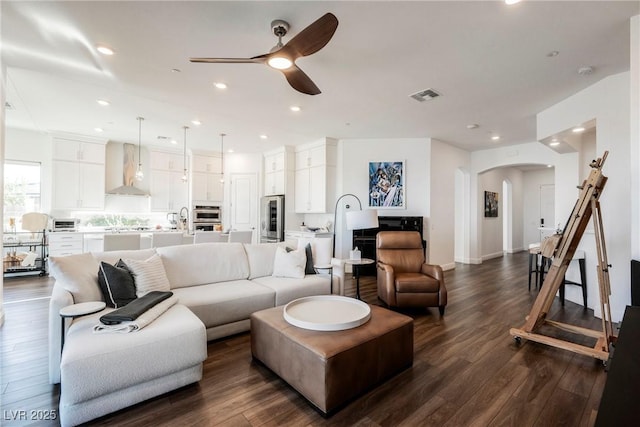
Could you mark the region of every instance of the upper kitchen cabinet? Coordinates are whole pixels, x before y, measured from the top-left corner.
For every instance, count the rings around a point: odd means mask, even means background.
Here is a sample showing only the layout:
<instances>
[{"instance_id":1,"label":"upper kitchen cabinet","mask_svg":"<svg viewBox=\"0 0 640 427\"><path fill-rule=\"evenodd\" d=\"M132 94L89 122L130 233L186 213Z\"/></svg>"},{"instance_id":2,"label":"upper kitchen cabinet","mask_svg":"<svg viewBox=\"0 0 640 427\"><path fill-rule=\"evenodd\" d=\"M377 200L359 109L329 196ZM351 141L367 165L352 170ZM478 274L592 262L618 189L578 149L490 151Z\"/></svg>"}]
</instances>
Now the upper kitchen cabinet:
<instances>
[{"instance_id":1,"label":"upper kitchen cabinet","mask_svg":"<svg viewBox=\"0 0 640 427\"><path fill-rule=\"evenodd\" d=\"M295 158L295 213L326 213L332 211L335 198L337 150L337 140L330 138L326 138L317 142L296 147Z\"/></svg>"},{"instance_id":2,"label":"upper kitchen cabinet","mask_svg":"<svg viewBox=\"0 0 640 427\"><path fill-rule=\"evenodd\" d=\"M294 153L292 147L286 146L264 153L264 195L286 195L293 192L294 174Z\"/></svg>"},{"instance_id":3,"label":"upper kitchen cabinet","mask_svg":"<svg viewBox=\"0 0 640 427\"><path fill-rule=\"evenodd\" d=\"M222 182L222 157L217 153L213 154L193 153L191 164L191 199L193 204L203 202L222 202L224 195L224 186Z\"/></svg>"},{"instance_id":4,"label":"upper kitchen cabinet","mask_svg":"<svg viewBox=\"0 0 640 427\"><path fill-rule=\"evenodd\" d=\"M165 151L150 150L150 174L149 178L150 192L151 199L150 204L152 211L177 211L183 207L188 206L188 202L189 186L188 182L182 181L183 172L185 161L183 154L179 154Z\"/></svg>"},{"instance_id":5,"label":"upper kitchen cabinet","mask_svg":"<svg viewBox=\"0 0 640 427\"><path fill-rule=\"evenodd\" d=\"M53 137L52 187L53 191L52 209L57 210L104 210L105 196L105 151L106 141L94 140L78 136L77 138L64 136L66 137Z\"/></svg>"}]
</instances>

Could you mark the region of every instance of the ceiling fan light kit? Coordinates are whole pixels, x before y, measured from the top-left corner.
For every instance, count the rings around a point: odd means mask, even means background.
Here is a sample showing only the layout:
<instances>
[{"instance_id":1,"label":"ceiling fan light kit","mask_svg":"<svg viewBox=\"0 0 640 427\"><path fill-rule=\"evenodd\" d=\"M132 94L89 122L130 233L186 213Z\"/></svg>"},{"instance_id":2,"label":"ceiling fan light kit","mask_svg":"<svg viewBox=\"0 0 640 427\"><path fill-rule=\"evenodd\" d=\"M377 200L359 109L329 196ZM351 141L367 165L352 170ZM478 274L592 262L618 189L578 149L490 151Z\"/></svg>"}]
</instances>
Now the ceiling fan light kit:
<instances>
[{"instance_id":1,"label":"ceiling fan light kit","mask_svg":"<svg viewBox=\"0 0 640 427\"><path fill-rule=\"evenodd\" d=\"M320 89L314 83L295 63L298 58L310 55L320 50L331 40L338 26L338 21L334 14L327 13L304 29L283 46L282 37L286 35L289 29L289 24L282 20L274 20L271 24L272 33L278 37L278 44L267 53L249 58L190 58L190 62L201 63L256 63L265 64L282 72L289 83L294 89L302 93L313 95L321 93Z\"/></svg>"}]
</instances>

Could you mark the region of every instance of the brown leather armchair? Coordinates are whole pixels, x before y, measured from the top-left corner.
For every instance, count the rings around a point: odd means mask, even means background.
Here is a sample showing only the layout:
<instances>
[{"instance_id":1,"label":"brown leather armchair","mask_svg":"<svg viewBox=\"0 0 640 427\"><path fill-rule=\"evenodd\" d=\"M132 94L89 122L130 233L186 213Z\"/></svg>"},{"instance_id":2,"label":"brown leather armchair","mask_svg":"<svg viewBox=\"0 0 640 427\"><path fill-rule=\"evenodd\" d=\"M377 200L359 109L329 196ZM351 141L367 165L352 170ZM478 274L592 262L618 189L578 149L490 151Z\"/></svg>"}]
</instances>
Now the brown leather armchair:
<instances>
[{"instance_id":1,"label":"brown leather armchair","mask_svg":"<svg viewBox=\"0 0 640 427\"><path fill-rule=\"evenodd\" d=\"M425 264L425 258L421 235L416 231L382 231L377 234L376 241L377 265L377 285L379 298L391 307L424 307L437 306L441 315L443 316L447 302L447 295L442 268L437 265Z\"/></svg>"}]
</instances>

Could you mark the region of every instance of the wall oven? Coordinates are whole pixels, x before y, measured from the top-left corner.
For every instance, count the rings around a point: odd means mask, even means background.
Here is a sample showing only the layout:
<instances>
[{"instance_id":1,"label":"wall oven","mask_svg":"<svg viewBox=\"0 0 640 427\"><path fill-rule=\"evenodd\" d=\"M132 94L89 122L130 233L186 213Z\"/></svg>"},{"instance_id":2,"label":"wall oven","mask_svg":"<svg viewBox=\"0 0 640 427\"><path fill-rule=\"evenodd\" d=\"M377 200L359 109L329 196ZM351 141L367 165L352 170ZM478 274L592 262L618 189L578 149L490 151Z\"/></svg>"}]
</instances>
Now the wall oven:
<instances>
[{"instance_id":1,"label":"wall oven","mask_svg":"<svg viewBox=\"0 0 640 427\"><path fill-rule=\"evenodd\" d=\"M194 205L192 211L192 216L194 225L198 223L222 223L222 217L221 210L220 206Z\"/></svg>"},{"instance_id":2,"label":"wall oven","mask_svg":"<svg viewBox=\"0 0 640 427\"><path fill-rule=\"evenodd\" d=\"M260 236L260 241L264 243L273 242L279 242L284 241L284 195L276 195L274 196L266 196L262 198L261 205Z\"/></svg>"}]
</instances>

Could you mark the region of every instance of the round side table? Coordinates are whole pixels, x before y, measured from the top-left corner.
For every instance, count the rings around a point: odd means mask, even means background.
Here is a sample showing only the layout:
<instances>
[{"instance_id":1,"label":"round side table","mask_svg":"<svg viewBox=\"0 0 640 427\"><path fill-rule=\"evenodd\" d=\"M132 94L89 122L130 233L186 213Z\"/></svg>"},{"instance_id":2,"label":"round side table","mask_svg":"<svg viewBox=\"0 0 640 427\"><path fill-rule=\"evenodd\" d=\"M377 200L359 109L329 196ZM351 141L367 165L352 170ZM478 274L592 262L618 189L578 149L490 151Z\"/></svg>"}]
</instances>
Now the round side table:
<instances>
[{"instance_id":1,"label":"round side table","mask_svg":"<svg viewBox=\"0 0 640 427\"><path fill-rule=\"evenodd\" d=\"M356 299L361 300L359 286L359 267L363 265L367 265L375 263L375 260L366 258L361 258L363 259L355 260L349 259L345 259L345 263L353 265L355 277L356 277Z\"/></svg>"},{"instance_id":2,"label":"round side table","mask_svg":"<svg viewBox=\"0 0 640 427\"><path fill-rule=\"evenodd\" d=\"M106 307L106 303L102 301L94 301L92 302L78 303L61 308L59 313L61 317L61 353L64 346L65 334L65 320L68 318L75 318L96 313L102 311Z\"/></svg>"}]
</instances>

